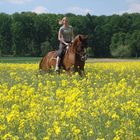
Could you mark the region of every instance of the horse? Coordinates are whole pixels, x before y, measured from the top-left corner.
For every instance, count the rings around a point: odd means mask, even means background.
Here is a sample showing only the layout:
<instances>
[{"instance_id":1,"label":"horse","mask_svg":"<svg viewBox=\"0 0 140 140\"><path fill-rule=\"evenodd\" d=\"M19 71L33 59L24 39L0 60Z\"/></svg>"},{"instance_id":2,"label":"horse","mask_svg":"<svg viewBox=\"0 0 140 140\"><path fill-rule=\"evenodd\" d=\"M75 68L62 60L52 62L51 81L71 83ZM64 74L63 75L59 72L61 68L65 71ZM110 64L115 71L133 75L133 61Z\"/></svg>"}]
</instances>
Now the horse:
<instances>
[{"instance_id":1,"label":"horse","mask_svg":"<svg viewBox=\"0 0 140 140\"><path fill-rule=\"evenodd\" d=\"M84 69L86 57L86 53L85 51L87 47L87 40L88 36L87 35L83 35L79 34L74 39L72 43L69 43L68 48L65 52L64 56L61 59L59 63L60 65L61 63L60 67L62 67L70 76L73 68L74 70L74 72L78 72L80 76L83 76L84 74ZM57 51L49 51L47 55L42 58L39 64L39 70L42 72L47 72L53 69L55 69L54 68L56 64Z\"/></svg>"}]
</instances>

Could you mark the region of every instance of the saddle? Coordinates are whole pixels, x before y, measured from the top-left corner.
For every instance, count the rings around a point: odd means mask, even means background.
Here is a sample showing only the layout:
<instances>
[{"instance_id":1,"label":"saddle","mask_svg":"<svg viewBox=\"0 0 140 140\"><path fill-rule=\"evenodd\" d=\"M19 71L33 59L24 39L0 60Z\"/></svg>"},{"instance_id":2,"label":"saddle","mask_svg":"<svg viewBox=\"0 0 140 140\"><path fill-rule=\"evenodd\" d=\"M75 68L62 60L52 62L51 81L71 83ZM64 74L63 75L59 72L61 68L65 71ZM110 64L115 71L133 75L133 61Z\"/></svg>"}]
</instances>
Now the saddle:
<instances>
[{"instance_id":1,"label":"saddle","mask_svg":"<svg viewBox=\"0 0 140 140\"><path fill-rule=\"evenodd\" d=\"M66 51L66 46L60 56L60 57L62 60L64 56L67 50Z\"/></svg>"},{"instance_id":2,"label":"saddle","mask_svg":"<svg viewBox=\"0 0 140 140\"><path fill-rule=\"evenodd\" d=\"M60 56L60 57L62 60L64 56L67 51L67 47L66 45L61 55ZM67 46L71 46L72 42L66 42L70 44Z\"/></svg>"},{"instance_id":3,"label":"saddle","mask_svg":"<svg viewBox=\"0 0 140 140\"><path fill-rule=\"evenodd\" d=\"M60 57L59 66L59 68L63 66L63 61L64 57L67 52L68 48L67 50L67 46L66 46L59 57Z\"/></svg>"}]
</instances>

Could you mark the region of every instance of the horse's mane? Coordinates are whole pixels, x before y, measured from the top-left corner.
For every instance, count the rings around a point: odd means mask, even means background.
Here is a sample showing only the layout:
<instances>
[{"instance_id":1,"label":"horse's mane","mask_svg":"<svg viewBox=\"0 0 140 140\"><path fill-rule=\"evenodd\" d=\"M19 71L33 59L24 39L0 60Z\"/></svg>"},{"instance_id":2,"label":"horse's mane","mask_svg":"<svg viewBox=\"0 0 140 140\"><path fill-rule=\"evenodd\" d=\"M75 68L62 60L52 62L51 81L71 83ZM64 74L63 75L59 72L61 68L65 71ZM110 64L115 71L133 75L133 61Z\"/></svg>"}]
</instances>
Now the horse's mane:
<instances>
[{"instance_id":1,"label":"horse's mane","mask_svg":"<svg viewBox=\"0 0 140 140\"><path fill-rule=\"evenodd\" d=\"M79 36L81 35L78 35L74 38L73 43L73 47L76 47L79 40Z\"/></svg>"},{"instance_id":2,"label":"horse's mane","mask_svg":"<svg viewBox=\"0 0 140 140\"><path fill-rule=\"evenodd\" d=\"M87 38L88 36L80 34L78 34L74 39L73 43L73 47L76 47L78 43L82 41L83 40L87 40Z\"/></svg>"},{"instance_id":3,"label":"horse's mane","mask_svg":"<svg viewBox=\"0 0 140 140\"><path fill-rule=\"evenodd\" d=\"M76 36L75 37L73 41L74 42L78 41L79 39L80 34Z\"/></svg>"}]
</instances>

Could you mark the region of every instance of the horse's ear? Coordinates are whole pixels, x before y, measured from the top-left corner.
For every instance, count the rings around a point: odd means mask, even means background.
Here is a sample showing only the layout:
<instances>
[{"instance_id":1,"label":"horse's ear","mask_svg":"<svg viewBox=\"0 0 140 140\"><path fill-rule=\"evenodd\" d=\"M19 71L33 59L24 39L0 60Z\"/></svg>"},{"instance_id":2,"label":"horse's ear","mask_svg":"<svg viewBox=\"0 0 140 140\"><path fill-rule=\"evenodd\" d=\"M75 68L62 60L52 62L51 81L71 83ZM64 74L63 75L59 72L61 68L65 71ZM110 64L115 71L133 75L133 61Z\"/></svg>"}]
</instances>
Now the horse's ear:
<instances>
[{"instance_id":1,"label":"horse's ear","mask_svg":"<svg viewBox=\"0 0 140 140\"><path fill-rule=\"evenodd\" d=\"M89 39L88 38L88 35L79 35L79 39L80 41L85 40Z\"/></svg>"},{"instance_id":2,"label":"horse's ear","mask_svg":"<svg viewBox=\"0 0 140 140\"><path fill-rule=\"evenodd\" d=\"M82 41L82 38L80 34L79 36L79 40Z\"/></svg>"}]
</instances>

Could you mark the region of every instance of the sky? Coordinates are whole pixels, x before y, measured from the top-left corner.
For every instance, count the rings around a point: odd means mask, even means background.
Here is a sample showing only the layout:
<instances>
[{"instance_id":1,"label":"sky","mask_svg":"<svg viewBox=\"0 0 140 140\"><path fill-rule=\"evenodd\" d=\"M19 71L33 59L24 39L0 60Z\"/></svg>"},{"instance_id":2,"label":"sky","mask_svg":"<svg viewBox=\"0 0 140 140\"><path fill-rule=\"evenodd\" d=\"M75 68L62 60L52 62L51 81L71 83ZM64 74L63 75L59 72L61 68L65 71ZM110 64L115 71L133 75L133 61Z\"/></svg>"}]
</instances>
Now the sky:
<instances>
[{"instance_id":1,"label":"sky","mask_svg":"<svg viewBox=\"0 0 140 140\"><path fill-rule=\"evenodd\" d=\"M128 13L140 13L140 0L0 0L0 13L3 13L12 14L16 12L25 12L29 11L39 13L37 14L44 13L51 13L60 14L73 13L77 15L86 15L87 13L91 13L89 14L99 16L102 15L107 15L120 14L120 15L127 12Z\"/></svg>"}]
</instances>

